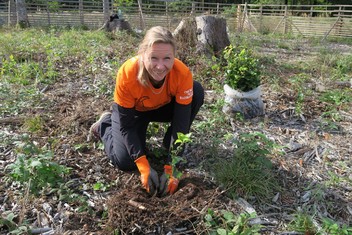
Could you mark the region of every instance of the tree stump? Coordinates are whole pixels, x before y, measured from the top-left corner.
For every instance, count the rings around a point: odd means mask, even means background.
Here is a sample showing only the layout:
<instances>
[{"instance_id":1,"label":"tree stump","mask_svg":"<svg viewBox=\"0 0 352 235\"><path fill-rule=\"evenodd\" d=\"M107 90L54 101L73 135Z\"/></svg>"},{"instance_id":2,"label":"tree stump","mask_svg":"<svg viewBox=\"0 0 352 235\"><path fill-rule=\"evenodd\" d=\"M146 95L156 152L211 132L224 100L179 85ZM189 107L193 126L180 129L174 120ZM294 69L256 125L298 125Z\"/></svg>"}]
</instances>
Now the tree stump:
<instances>
[{"instance_id":1,"label":"tree stump","mask_svg":"<svg viewBox=\"0 0 352 235\"><path fill-rule=\"evenodd\" d=\"M184 18L180 23L173 33L175 40L177 44L177 50L176 55L180 60L184 61L188 58L187 57L191 55L195 52L197 44L197 35L196 31L197 27L196 22L194 17L192 18Z\"/></svg>"},{"instance_id":2,"label":"tree stump","mask_svg":"<svg viewBox=\"0 0 352 235\"><path fill-rule=\"evenodd\" d=\"M100 29L100 30L103 29L108 32L112 32L125 30L128 32L132 32L131 26L130 26L129 22L124 19L119 18L118 14L114 14L110 16L109 20L107 20L104 24Z\"/></svg>"},{"instance_id":3,"label":"tree stump","mask_svg":"<svg viewBox=\"0 0 352 235\"><path fill-rule=\"evenodd\" d=\"M213 55L218 56L226 46L230 45L230 41L227 32L226 19L218 17L206 15L196 17L183 19L179 25L175 30L173 34L177 42L179 47L183 53L188 52L183 49L195 48L196 53L200 54L204 54L208 57L212 57Z\"/></svg>"}]
</instances>

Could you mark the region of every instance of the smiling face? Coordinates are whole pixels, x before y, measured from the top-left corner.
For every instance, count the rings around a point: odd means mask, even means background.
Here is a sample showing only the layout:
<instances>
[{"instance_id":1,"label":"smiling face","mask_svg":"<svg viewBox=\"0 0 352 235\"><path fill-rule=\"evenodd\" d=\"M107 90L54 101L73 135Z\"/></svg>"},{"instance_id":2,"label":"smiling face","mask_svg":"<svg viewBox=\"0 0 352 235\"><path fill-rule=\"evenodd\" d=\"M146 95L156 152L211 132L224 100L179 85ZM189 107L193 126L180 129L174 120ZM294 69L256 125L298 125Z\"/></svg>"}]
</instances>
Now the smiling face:
<instances>
[{"instance_id":1,"label":"smiling face","mask_svg":"<svg viewBox=\"0 0 352 235\"><path fill-rule=\"evenodd\" d=\"M174 56L174 49L172 45L167 43L154 43L151 47L146 50L143 56L143 62L146 69L153 80L152 82L157 83L162 81L172 68L173 66L175 57Z\"/></svg>"}]
</instances>

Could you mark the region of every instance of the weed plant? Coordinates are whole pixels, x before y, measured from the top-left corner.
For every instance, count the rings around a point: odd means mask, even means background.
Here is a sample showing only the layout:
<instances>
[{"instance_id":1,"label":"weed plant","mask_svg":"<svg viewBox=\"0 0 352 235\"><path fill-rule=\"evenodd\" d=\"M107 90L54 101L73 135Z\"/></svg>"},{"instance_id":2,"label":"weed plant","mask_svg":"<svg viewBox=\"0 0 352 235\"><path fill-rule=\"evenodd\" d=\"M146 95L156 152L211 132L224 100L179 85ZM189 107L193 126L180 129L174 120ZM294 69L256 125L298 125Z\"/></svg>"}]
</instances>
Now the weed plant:
<instances>
[{"instance_id":1,"label":"weed plant","mask_svg":"<svg viewBox=\"0 0 352 235\"><path fill-rule=\"evenodd\" d=\"M191 130L194 135L193 143L199 143L202 145L207 146L207 156L206 158L211 161L204 162L206 166L213 161L218 155L218 151L221 145L224 141L224 136L228 133L228 129L229 121L226 117L222 112L222 108L224 104L224 98L215 98L214 102L205 103L200 111L200 115L206 118L199 120L196 119L192 125ZM207 169L210 167L206 167Z\"/></svg>"},{"instance_id":2,"label":"weed plant","mask_svg":"<svg viewBox=\"0 0 352 235\"><path fill-rule=\"evenodd\" d=\"M333 49L324 47L319 51L318 55L313 63L313 68L317 70L317 72L321 74L321 77L328 81L334 80L341 81L345 81L351 78L352 70L352 56L348 54L343 54Z\"/></svg>"},{"instance_id":3,"label":"weed plant","mask_svg":"<svg viewBox=\"0 0 352 235\"><path fill-rule=\"evenodd\" d=\"M340 111L346 111L348 112L351 106L352 102L352 93L351 89L345 88L347 89L336 89L327 91L320 94L319 99L327 104L323 113L322 112L323 123L325 123L325 130L327 126L327 128L333 130L337 130L338 128L335 123L342 120L342 115L341 117Z\"/></svg>"},{"instance_id":4,"label":"weed plant","mask_svg":"<svg viewBox=\"0 0 352 235\"><path fill-rule=\"evenodd\" d=\"M24 110L30 107L32 107L41 99L41 95L34 86L30 86L24 87L20 85L16 84L10 84L4 81L0 83L0 97L1 101L0 110L0 116L15 116L19 114Z\"/></svg>"},{"instance_id":5,"label":"weed plant","mask_svg":"<svg viewBox=\"0 0 352 235\"><path fill-rule=\"evenodd\" d=\"M195 68L193 74L194 72L194 79L198 81L202 84L203 84L204 88L208 90L208 89L212 90L219 91L223 89L222 84L223 76L223 72L224 74L222 63L218 58L214 57L210 59L205 56L197 57L195 56L190 58L194 58L193 67Z\"/></svg>"},{"instance_id":6,"label":"weed plant","mask_svg":"<svg viewBox=\"0 0 352 235\"><path fill-rule=\"evenodd\" d=\"M322 229L325 234L340 235L348 235L352 234L352 226L342 225L340 225L334 221L330 219L324 219L323 222L323 227Z\"/></svg>"},{"instance_id":7,"label":"weed plant","mask_svg":"<svg viewBox=\"0 0 352 235\"><path fill-rule=\"evenodd\" d=\"M238 138L234 141L235 149L232 156L227 160L221 158L219 163L215 165L214 170L215 177L217 181L228 189L228 193L234 197L241 196L247 198L254 197L258 200L264 200L271 196L278 188L278 182L274 175L272 163L268 157L269 157L275 147L274 143L261 133L251 133L249 134L240 134Z\"/></svg>"},{"instance_id":8,"label":"weed plant","mask_svg":"<svg viewBox=\"0 0 352 235\"><path fill-rule=\"evenodd\" d=\"M10 172L8 175L9 180L20 184L24 191L28 189L30 193L37 195L54 188L58 188L64 181L64 177L68 174L70 169L53 161L53 152L44 148L40 148L33 143L29 140L29 136L26 136L20 141L15 142L17 147L17 156L16 161L8 166Z\"/></svg>"},{"instance_id":9,"label":"weed plant","mask_svg":"<svg viewBox=\"0 0 352 235\"><path fill-rule=\"evenodd\" d=\"M37 133L42 131L44 127L44 122L43 118L38 115L36 116L27 118L25 121L24 125L26 130L32 133Z\"/></svg>"},{"instance_id":10,"label":"weed plant","mask_svg":"<svg viewBox=\"0 0 352 235\"><path fill-rule=\"evenodd\" d=\"M288 228L292 231L293 231L304 234L311 235L323 235L327 234L336 235L348 235L352 233L352 227L347 225L341 225L332 220L327 218L323 218L322 221L322 227L316 225L318 225L316 216L310 214L305 211L298 211L295 215L294 219L289 223Z\"/></svg>"},{"instance_id":11,"label":"weed plant","mask_svg":"<svg viewBox=\"0 0 352 235\"><path fill-rule=\"evenodd\" d=\"M320 100L328 103L337 108L347 110L350 108L350 104L352 101L352 93L351 89L333 89L335 90L330 90L325 92L320 95Z\"/></svg>"},{"instance_id":12,"label":"weed plant","mask_svg":"<svg viewBox=\"0 0 352 235\"><path fill-rule=\"evenodd\" d=\"M298 74L298 75L291 77L290 81L292 89L295 91L296 100L295 103L295 110L297 114L302 114L303 112L304 107L305 97L311 93L311 89L307 88L306 84L309 80L308 74L302 73Z\"/></svg>"},{"instance_id":13,"label":"weed plant","mask_svg":"<svg viewBox=\"0 0 352 235\"><path fill-rule=\"evenodd\" d=\"M17 217L18 216L14 213L9 211L6 211L2 213L2 217L0 217L0 228L7 227L9 231L12 231L8 234L14 234L18 235L25 234L30 234L30 232L29 225L28 227L26 223L19 225L16 223Z\"/></svg>"},{"instance_id":14,"label":"weed plant","mask_svg":"<svg viewBox=\"0 0 352 235\"><path fill-rule=\"evenodd\" d=\"M251 225L250 221L257 216L254 214L242 213L238 215L234 214L230 211L223 210L219 212L216 212L209 208L207 213L204 217L205 226L208 230L208 234L213 235L245 235L243 234L259 235L261 227L260 225Z\"/></svg>"},{"instance_id":15,"label":"weed plant","mask_svg":"<svg viewBox=\"0 0 352 235\"><path fill-rule=\"evenodd\" d=\"M313 217L310 215L304 212L300 212L295 215L295 219L290 222L289 227L290 230L303 233L307 235L313 235L317 234L317 230L318 231L315 225L314 224Z\"/></svg>"}]
</instances>

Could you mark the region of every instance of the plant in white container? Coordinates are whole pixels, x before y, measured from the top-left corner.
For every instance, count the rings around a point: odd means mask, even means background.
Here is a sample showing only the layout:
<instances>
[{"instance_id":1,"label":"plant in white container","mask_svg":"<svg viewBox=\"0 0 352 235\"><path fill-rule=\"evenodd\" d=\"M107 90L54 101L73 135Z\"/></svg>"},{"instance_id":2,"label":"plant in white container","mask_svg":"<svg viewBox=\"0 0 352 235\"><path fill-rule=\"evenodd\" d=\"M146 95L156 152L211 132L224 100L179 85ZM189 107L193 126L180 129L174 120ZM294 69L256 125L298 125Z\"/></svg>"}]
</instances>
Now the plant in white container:
<instances>
[{"instance_id":1,"label":"plant in white container","mask_svg":"<svg viewBox=\"0 0 352 235\"><path fill-rule=\"evenodd\" d=\"M261 97L260 78L260 67L258 59L254 57L252 51L245 47L235 47L231 45L224 49L223 54L225 60L226 60L224 85L225 99L225 104L223 108L223 111L228 114L234 114L238 113L242 114L245 119L253 118L264 114L264 105Z\"/></svg>"}]
</instances>

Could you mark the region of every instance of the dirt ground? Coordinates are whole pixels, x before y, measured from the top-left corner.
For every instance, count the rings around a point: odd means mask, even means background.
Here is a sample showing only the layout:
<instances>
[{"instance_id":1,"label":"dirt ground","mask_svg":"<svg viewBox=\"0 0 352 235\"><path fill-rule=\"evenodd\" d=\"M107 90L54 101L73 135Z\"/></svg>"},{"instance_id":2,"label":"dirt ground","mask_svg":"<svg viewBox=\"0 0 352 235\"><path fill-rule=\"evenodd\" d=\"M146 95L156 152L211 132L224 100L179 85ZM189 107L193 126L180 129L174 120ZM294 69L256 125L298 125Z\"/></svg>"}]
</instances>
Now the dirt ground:
<instances>
[{"instance_id":1,"label":"dirt ground","mask_svg":"<svg viewBox=\"0 0 352 235\"><path fill-rule=\"evenodd\" d=\"M279 234L287 229L286 224L293 218L292 214L299 208L314 207L317 213L350 225L352 221L352 184L351 159L352 111L344 112L344 119L336 124L337 128L332 130L324 127L320 117L327 104L316 100L306 101L303 115L294 115L294 92L288 88L283 87L281 92L271 91L267 85L263 85L263 97L266 107L265 117L256 118L245 123L229 119L227 126L219 126L218 129L227 129L234 133L256 131L262 132L277 143L288 146L281 157L273 159L275 170L285 190L276 194L271 201L264 203L248 199L248 204L228 198L225 191L215 183L210 173L198 168L209 157L209 142L190 144L185 153L188 162L182 167L183 174L178 191L173 196L161 197L149 195L141 188L137 172L122 172L112 166L102 150L98 140L87 140L89 127L103 111L108 110L111 104L111 96L94 93L94 86L105 77L97 75L93 77L65 76L65 69L62 67L62 78L56 83L42 88L44 94L38 106L26 109L16 117L3 117L1 124L2 131L16 135L24 131L22 127L23 121L26 117L40 114L45 120L45 129L32 137L40 145L51 144L54 149L55 159L61 164L72 168L70 176L71 188L78 194L87 198L89 211L79 212L76 205L62 202L59 198L49 195L33 198L22 195L16 185L9 185L3 181L6 165L14 161L15 156L12 145L1 145L1 172L0 201L2 211L15 211L23 216L32 226L40 228L52 228L44 234L113 234L114 230L120 229L122 234L205 234L209 232L203 221L204 216L210 208L216 211L227 210L238 214L245 211L255 210L259 216L259 223L263 225L262 234ZM276 50L269 47L265 51L287 60L300 57L311 56L315 53L310 49L297 51L294 55L282 50ZM338 176L348 177L351 181L324 188L322 182L332 178L327 172L333 172ZM205 104L210 104L222 96L207 90ZM94 185L98 181L110 186L103 190L95 190L85 185ZM223 143L223 149L218 151L225 156L231 153L230 143ZM197 120L206 120L206 110L200 110ZM0 233L7 234L6 228L2 227ZM308 85L316 86L316 81L310 81ZM195 130L194 137L202 135ZM52 138L56 139L56 143L48 142ZM157 162L152 161L160 171ZM109 83L113 88L113 80Z\"/></svg>"},{"instance_id":2,"label":"dirt ground","mask_svg":"<svg viewBox=\"0 0 352 235\"><path fill-rule=\"evenodd\" d=\"M115 182L114 186L105 193L101 195L95 193L89 197L98 213L103 214L106 207L108 214L103 222L89 215L75 214L70 215L68 222L63 225L63 231L81 234L82 231L110 234L114 229L119 228L126 234L166 234L171 231L175 234L190 234L206 232L206 227L201 222L203 214L210 208L218 210L226 209L235 212L240 212L239 206L227 198L221 190L205 175L184 166L183 173L178 190L174 195L165 197L152 196L141 188L138 172L122 172L112 166L102 150L88 148L78 152L69 147L77 143L84 143L88 137L88 129L102 111L110 108L110 100L88 98L76 92L70 92L80 97L71 97L70 101L76 101L67 106L68 101L57 107L55 119L51 120L47 128L60 132L69 131L67 126L71 126L72 138L65 138L58 148L56 153L66 156L64 162L60 163L73 168L75 173L79 177L78 181L90 182ZM153 166L158 172L162 172L162 167L153 156L148 156ZM93 138L91 142L99 145L99 140Z\"/></svg>"}]
</instances>

